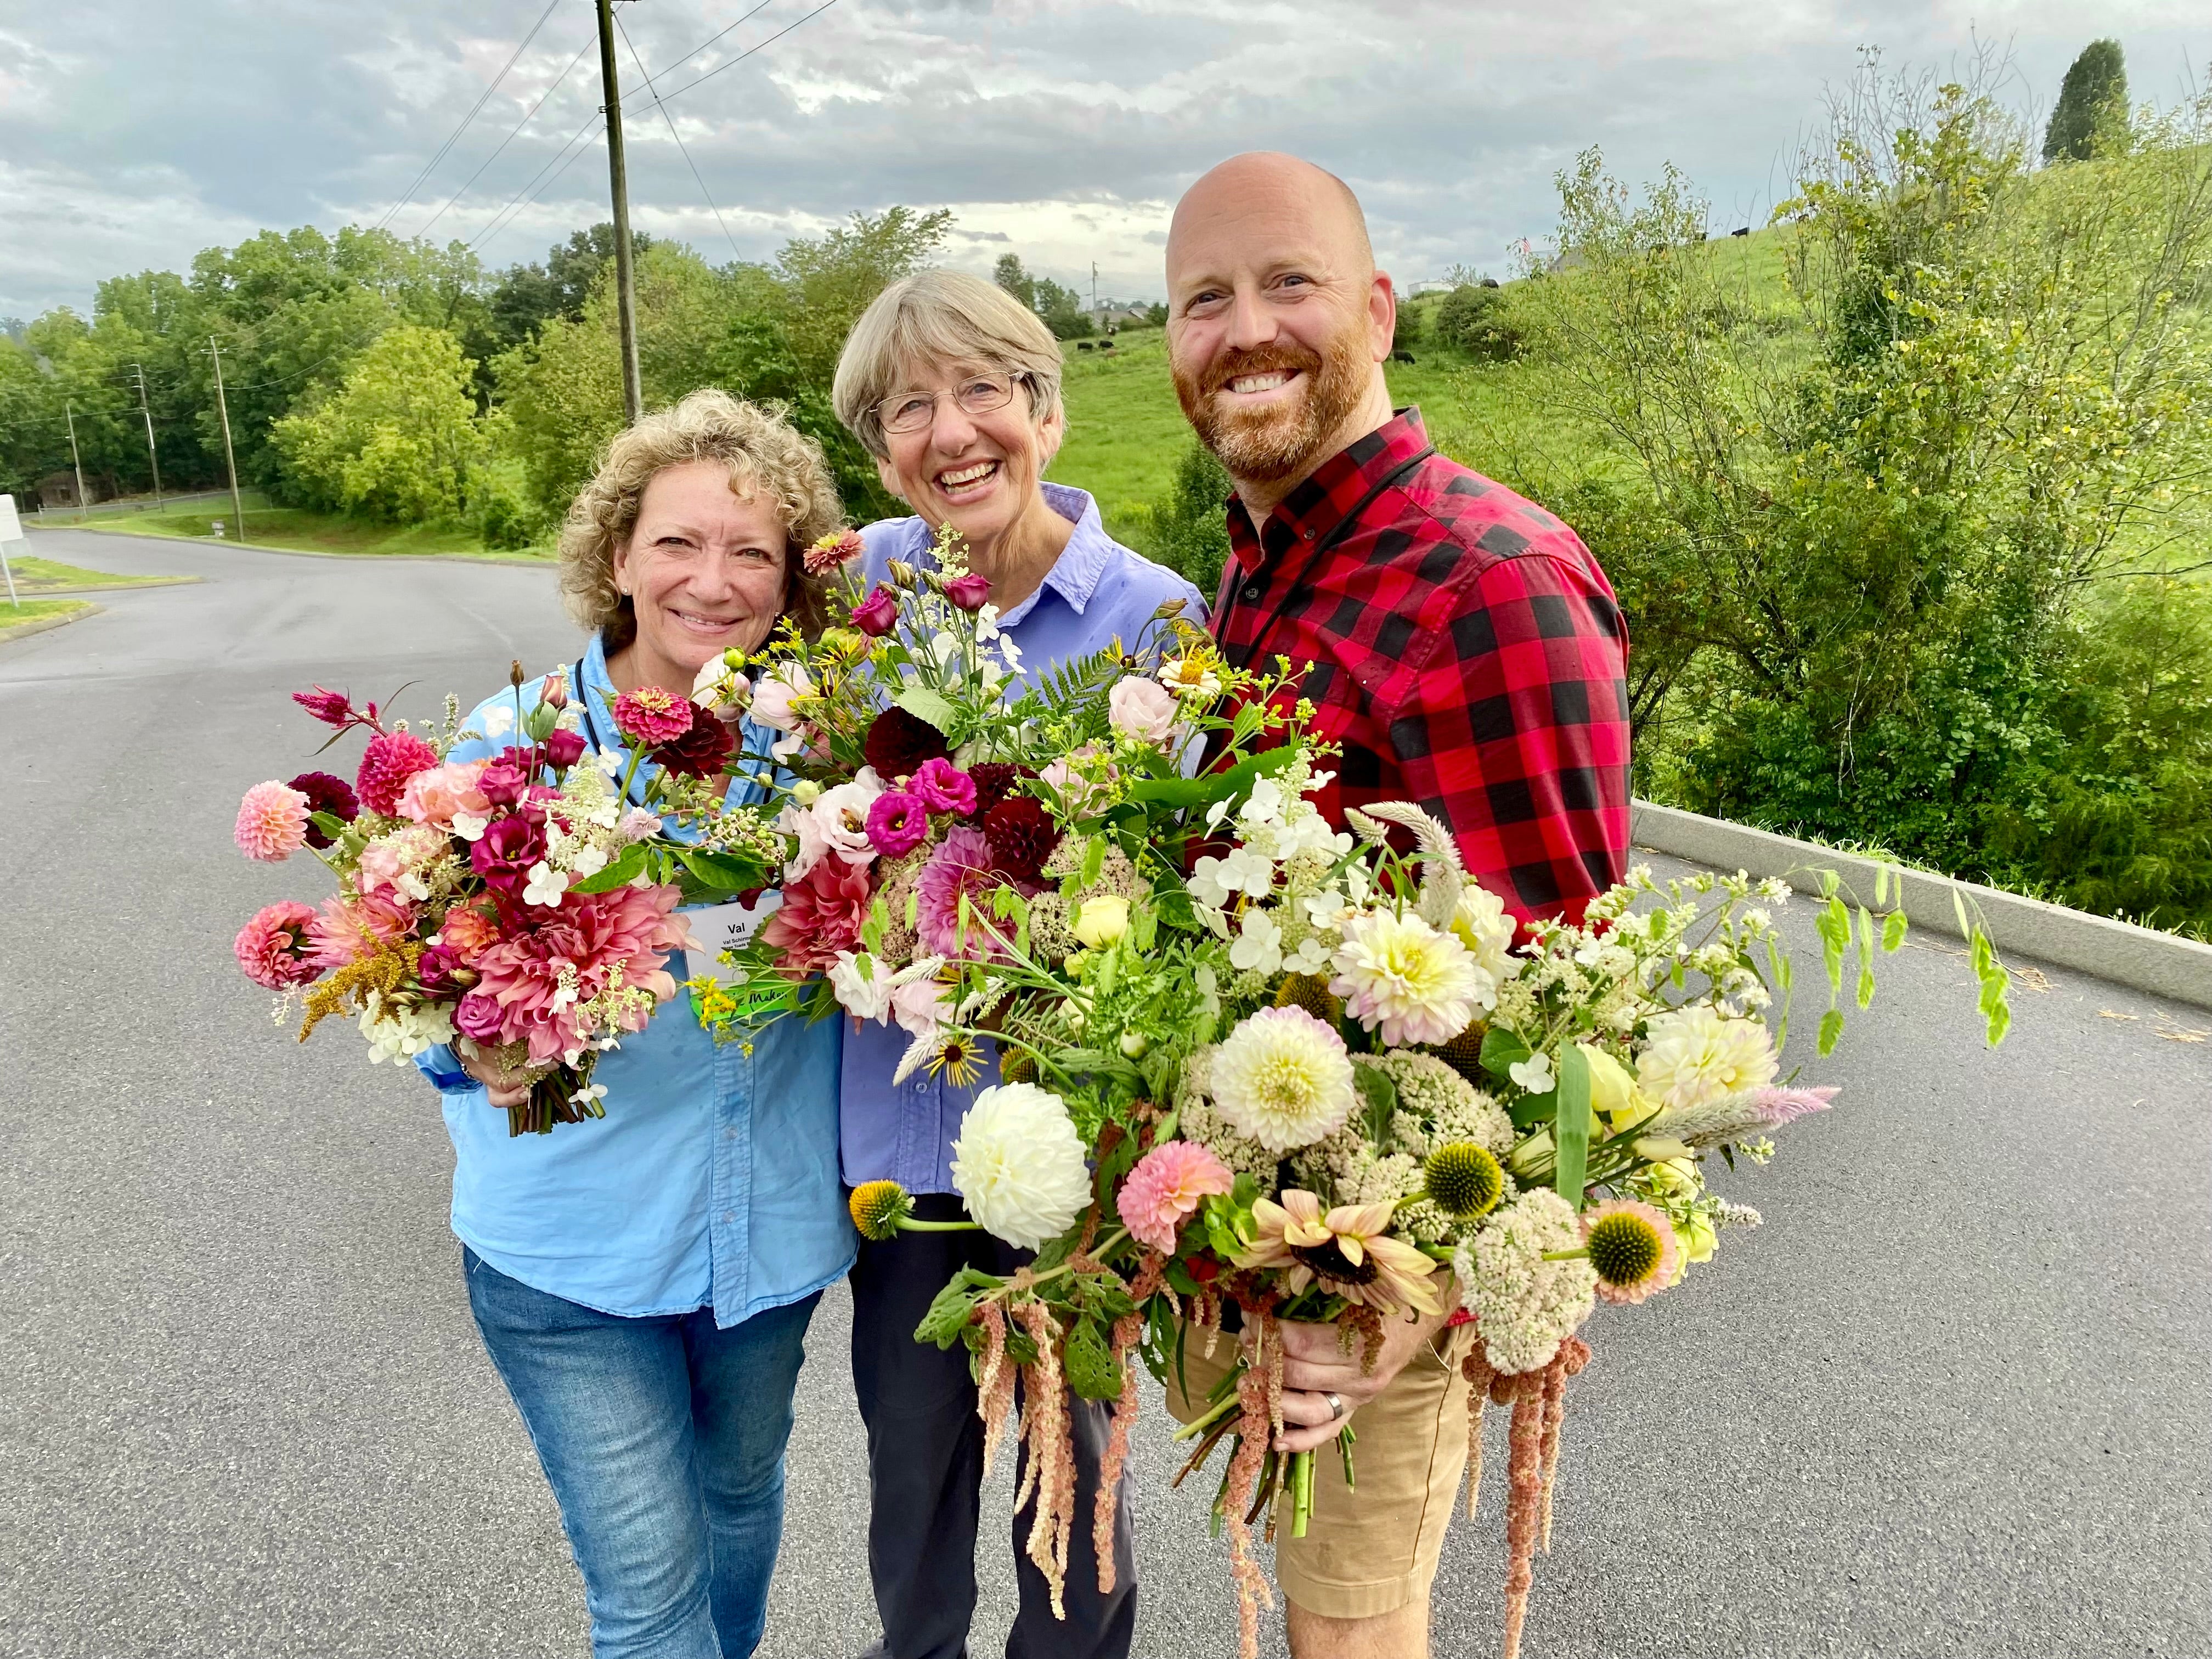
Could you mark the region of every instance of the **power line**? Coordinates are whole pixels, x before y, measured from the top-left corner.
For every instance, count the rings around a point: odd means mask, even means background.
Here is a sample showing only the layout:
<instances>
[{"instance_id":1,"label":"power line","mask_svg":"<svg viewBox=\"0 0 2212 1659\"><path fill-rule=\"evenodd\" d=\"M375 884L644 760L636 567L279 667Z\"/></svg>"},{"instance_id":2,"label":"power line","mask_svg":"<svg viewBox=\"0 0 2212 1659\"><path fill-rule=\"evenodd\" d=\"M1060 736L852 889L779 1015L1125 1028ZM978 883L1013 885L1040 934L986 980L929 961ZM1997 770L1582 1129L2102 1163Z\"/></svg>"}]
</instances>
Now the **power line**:
<instances>
[{"instance_id":1,"label":"power line","mask_svg":"<svg viewBox=\"0 0 2212 1659\"><path fill-rule=\"evenodd\" d=\"M702 52L771 4L774 0L759 0L759 3L754 5L729 25L671 61L669 70L662 71L664 75ZM651 89L653 77L647 76L647 89Z\"/></svg>"},{"instance_id":2,"label":"power line","mask_svg":"<svg viewBox=\"0 0 2212 1659\"><path fill-rule=\"evenodd\" d=\"M657 101L664 101L677 97L740 63L836 4L838 0L823 0L822 3L792 23L720 65L703 73L662 98L656 94Z\"/></svg>"},{"instance_id":3,"label":"power line","mask_svg":"<svg viewBox=\"0 0 2212 1659\"><path fill-rule=\"evenodd\" d=\"M708 203L735 256L742 260L743 255L718 206L714 200L696 163L681 137L673 119L659 94L654 93L654 102ZM621 22L619 14L616 14L617 26L643 81L646 90L651 93L653 78L647 71L637 51Z\"/></svg>"},{"instance_id":4,"label":"power line","mask_svg":"<svg viewBox=\"0 0 2212 1659\"><path fill-rule=\"evenodd\" d=\"M431 217L416 234L418 238L426 236L434 225L474 184L530 122L550 97L565 81L593 44L592 38L589 36L559 75L556 76L522 118L464 184Z\"/></svg>"},{"instance_id":5,"label":"power line","mask_svg":"<svg viewBox=\"0 0 2212 1659\"><path fill-rule=\"evenodd\" d=\"M375 228L382 229L410 201L466 130L562 1L550 0L545 10L501 70L410 186L406 193L380 217Z\"/></svg>"},{"instance_id":6,"label":"power line","mask_svg":"<svg viewBox=\"0 0 2212 1659\"><path fill-rule=\"evenodd\" d=\"M506 227L519 211L532 204L589 146L587 137L596 137L604 128L604 118L595 111L554 156L467 244L471 250L479 252L490 238ZM538 186L540 179L545 180L543 189Z\"/></svg>"}]
</instances>

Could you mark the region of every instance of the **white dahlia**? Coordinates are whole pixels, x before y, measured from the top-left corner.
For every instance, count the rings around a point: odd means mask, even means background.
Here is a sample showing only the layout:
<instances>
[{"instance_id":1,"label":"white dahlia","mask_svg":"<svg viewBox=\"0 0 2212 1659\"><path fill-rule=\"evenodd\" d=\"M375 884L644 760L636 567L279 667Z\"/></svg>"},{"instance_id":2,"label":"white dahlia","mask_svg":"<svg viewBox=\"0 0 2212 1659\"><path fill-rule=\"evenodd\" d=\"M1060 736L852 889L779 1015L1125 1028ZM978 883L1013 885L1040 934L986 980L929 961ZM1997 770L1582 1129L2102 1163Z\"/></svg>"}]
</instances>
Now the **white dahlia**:
<instances>
[{"instance_id":1,"label":"white dahlia","mask_svg":"<svg viewBox=\"0 0 2212 1659\"><path fill-rule=\"evenodd\" d=\"M1515 918L1505 913L1503 897L1470 880L1462 884L1449 928L1471 952L1476 967L1495 983L1511 978L1526 960L1509 954L1518 928Z\"/></svg>"},{"instance_id":2,"label":"white dahlia","mask_svg":"<svg viewBox=\"0 0 2212 1659\"><path fill-rule=\"evenodd\" d=\"M1453 934L1437 932L1416 915L1382 909L1346 921L1342 944L1334 953L1331 992L1345 999L1347 1011L1370 1031L1378 1028L1385 1047L1441 1044L1464 1032L1495 982L1479 972L1467 947Z\"/></svg>"},{"instance_id":3,"label":"white dahlia","mask_svg":"<svg viewBox=\"0 0 2212 1659\"><path fill-rule=\"evenodd\" d=\"M1300 1007L1261 1008L1241 1022L1218 1047L1212 1055L1209 1089L1216 1109L1236 1130L1278 1154L1307 1146L1338 1130L1352 1111L1356 1096L1351 1060L1340 1033Z\"/></svg>"},{"instance_id":4,"label":"white dahlia","mask_svg":"<svg viewBox=\"0 0 2212 1659\"><path fill-rule=\"evenodd\" d=\"M1649 1099L1674 1110L1692 1107L1770 1084L1778 1067L1770 1034L1759 1020L1725 1017L1706 1004L1672 1010L1653 1018L1648 1024L1646 1045L1635 1057L1638 1086Z\"/></svg>"},{"instance_id":5,"label":"white dahlia","mask_svg":"<svg viewBox=\"0 0 2212 1659\"><path fill-rule=\"evenodd\" d=\"M1463 1304L1474 1314L1489 1362L1502 1373L1516 1374L1539 1369L1551 1361L1561 1341L1581 1325L1594 1308L1597 1276L1586 1259L1547 1261L1546 1253L1579 1250L1584 1246L1576 1213L1569 1204L1551 1188L1535 1188L1499 1208L1478 1234L1457 1250L1453 1262Z\"/></svg>"},{"instance_id":6,"label":"white dahlia","mask_svg":"<svg viewBox=\"0 0 2212 1659\"><path fill-rule=\"evenodd\" d=\"M951 1177L969 1216L992 1235L1021 1247L1036 1249L1068 1230L1091 1200L1091 1175L1080 1142L1062 1098L1032 1084L1014 1082L982 1090L965 1115L952 1148Z\"/></svg>"}]
</instances>

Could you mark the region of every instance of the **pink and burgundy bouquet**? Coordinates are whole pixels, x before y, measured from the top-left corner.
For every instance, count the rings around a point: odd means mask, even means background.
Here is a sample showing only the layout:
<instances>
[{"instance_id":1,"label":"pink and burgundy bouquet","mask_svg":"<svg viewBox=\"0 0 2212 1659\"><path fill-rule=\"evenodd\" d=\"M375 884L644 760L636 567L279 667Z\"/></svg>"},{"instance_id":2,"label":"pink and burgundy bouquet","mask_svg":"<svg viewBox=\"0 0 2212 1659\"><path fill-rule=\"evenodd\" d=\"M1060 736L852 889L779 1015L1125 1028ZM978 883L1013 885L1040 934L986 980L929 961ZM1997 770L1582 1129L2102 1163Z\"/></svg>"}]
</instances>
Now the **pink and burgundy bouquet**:
<instances>
[{"instance_id":1,"label":"pink and burgundy bouquet","mask_svg":"<svg viewBox=\"0 0 2212 1659\"><path fill-rule=\"evenodd\" d=\"M688 940L676 908L686 897L757 887L769 869L751 848L758 835L746 815L721 811L722 772L734 744L727 726L686 701L647 689L618 698L613 714L632 752L592 751L557 672L526 708L518 663L513 708L492 704L484 732L461 729L450 699L443 727L428 737L320 685L295 699L339 740L356 729L368 737L353 782L321 770L253 785L241 801L233 836L247 857L273 864L308 849L329 868L338 887L319 907L283 900L264 908L240 932L234 948L242 970L260 987L304 1000L301 1041L331 1014L354 1015L373 1060L405 1064L434 1045L454 1043L487 1071L530 1086L527 1100L509 1110L512 1133L604 1115L605 1089L591 1080L597 1056L644 1025L678 987L668 961ZM483 760L447 758L463 738L514 739ZM657 763L641 806L629 805L631 782L647 755Z\"/></svg>"}]
</instances>

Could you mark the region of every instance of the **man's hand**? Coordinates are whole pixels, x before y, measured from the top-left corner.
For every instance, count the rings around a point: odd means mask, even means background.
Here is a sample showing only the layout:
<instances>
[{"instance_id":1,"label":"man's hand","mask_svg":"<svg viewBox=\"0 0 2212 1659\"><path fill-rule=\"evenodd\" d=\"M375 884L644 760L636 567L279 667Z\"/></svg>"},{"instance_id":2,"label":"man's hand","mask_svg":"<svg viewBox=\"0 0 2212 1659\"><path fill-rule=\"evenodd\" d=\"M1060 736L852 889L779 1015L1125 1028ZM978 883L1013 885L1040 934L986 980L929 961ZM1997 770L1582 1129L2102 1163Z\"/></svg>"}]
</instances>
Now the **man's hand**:
<instances>
[{"instance_id":1,"label":"man's hand","mask_svg":"<svg viewBox=\"0 0 2212 1659\"><path fill-rule=\"evenodd\" d=\"M1410 1322L1402 1319L1385 1322L1383 1346L1371 1372L1362 1375L1365 1339L1354 1332L1348 1352L1340 1343L1339 1325L1285 1321L1279 1328L1285 1356L1282 1411L1286 1431L1275 1440L1274 1449L1284 1454L1312 1450L1328 1443L1341 1429L1345 1419L1379 1394L1444 1325L1445 1315L1437 1313ZM1342 1403L1341 1414L1334 1411L1327 1396L1334 1393Z\"/></svg>"},{"instance_id":2,"label":"man's hand","mask_svg":"<svg viewBox=\"0 0 2212 1659\"><path fill-rule=\"evenodd\" d=\"M507 1110L527 1102L532 1084L527 1073L504 1067L472 1042L464 1037L455 1044L455 1054L465 1073L486 1089L490 1106Z\"/></svg>"}]
</instances>

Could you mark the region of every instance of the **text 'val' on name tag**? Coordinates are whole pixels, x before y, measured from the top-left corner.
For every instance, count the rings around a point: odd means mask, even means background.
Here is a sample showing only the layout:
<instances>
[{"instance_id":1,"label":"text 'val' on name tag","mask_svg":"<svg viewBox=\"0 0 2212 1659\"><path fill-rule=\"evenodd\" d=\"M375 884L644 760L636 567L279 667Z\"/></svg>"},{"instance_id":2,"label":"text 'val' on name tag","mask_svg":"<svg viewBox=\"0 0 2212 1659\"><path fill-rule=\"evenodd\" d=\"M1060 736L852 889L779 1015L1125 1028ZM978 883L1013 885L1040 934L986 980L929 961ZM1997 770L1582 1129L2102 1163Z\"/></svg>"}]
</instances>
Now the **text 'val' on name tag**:
<instances>
[{"instance_id":1,"label":"text 'val' on name tag","mask_svg":"<svg viewBox=\"0 0 2212 1659\"><path fill-rule=\"evenodd\" d=\"M710 978L725 984L734 982L738 971L718 959L723 951L738 949L747 944L763 921L781 907L783 896L780 890L769 890L750 904L736 902L683 911L696 945L685 951L689 978Z\"/></svg>"}]
</instances>

